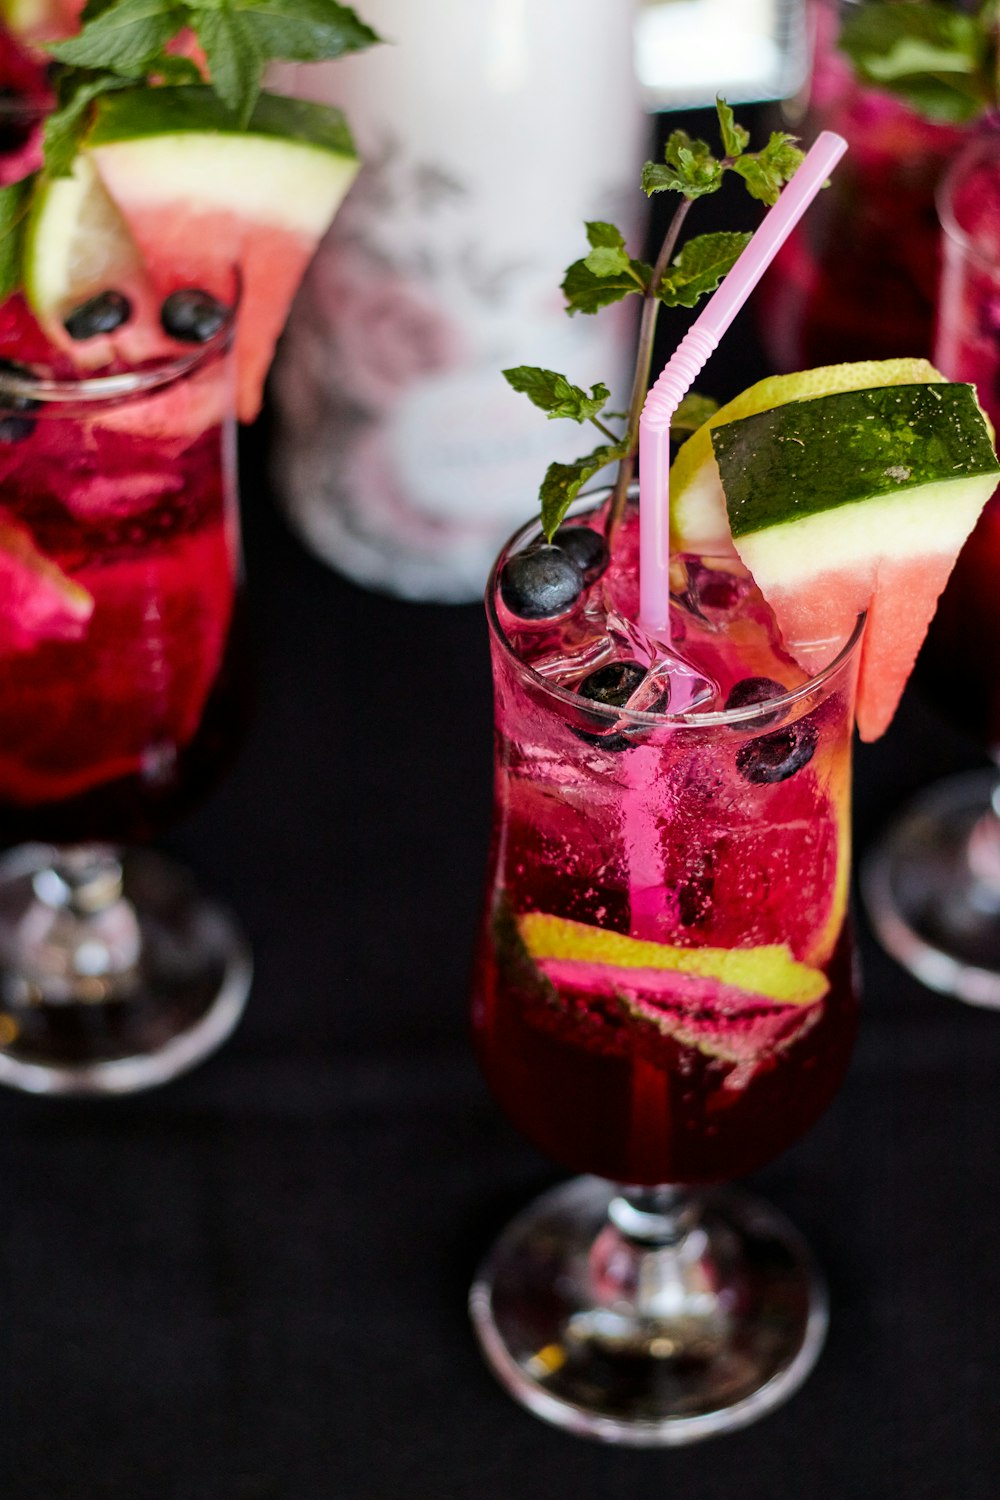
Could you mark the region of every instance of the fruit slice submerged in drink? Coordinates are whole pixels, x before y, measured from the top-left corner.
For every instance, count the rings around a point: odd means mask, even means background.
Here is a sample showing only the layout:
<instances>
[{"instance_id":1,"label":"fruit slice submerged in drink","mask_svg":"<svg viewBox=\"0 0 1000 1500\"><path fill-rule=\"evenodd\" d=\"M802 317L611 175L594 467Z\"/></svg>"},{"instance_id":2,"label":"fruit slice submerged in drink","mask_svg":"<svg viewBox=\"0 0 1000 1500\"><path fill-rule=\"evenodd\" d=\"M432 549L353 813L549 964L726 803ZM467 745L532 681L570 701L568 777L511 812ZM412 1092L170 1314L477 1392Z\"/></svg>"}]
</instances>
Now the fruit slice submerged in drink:
<instances>
[{"instance_id":1,"label":"fruit slice submerged in drink","mask_svg":"<svg viewBox=\"0 0 1000 1500\"><path fill-rule=\"evenodd\" d=\"M0 596L4 602L0 614L0 656L31 651L42 641L71 641L80 639L85 633L94 608L94 598L85 588L39 551L30 532L7 511L0 511Z\"/></svg>"},{"instance_id":2,"label":"fruit slice submerged in drink","mask_svg":"<svg viewBox=\"0 0 1000 1500\"><path fill-rule=\"evenodd\" d=\"M817 1018L812 1009L830 989L823 972L795 960L786 944L736 948L680 947L634 939L607 930L534 912L519 917L516 928L528 954L551 987L551 1002L569 1016L576 1007L587 1014L589 1028L595 1013L622 1011L635 1023L626 1032L633 1046L653 1062L664 1060L663 1038L726 1062L745 1065L741 1079L773 1052L789 1044Z\"/></svg>"}]
</instances>

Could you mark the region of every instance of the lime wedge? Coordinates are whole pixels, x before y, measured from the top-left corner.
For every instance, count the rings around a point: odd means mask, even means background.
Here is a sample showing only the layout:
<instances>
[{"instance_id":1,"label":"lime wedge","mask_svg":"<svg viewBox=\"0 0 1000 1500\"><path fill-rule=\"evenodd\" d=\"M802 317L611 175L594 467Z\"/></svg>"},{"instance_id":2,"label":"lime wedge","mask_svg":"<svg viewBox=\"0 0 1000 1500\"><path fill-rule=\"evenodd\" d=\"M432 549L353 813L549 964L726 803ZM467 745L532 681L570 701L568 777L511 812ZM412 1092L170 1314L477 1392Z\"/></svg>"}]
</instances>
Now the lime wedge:
<instances>
[{"instance_id":1,"label":"lime wedge","mask_svg":"<svg viewBox=\"0 0 1000 1500\"><path fill-rule=\"evenodd\" d=\"M77 364L93 367L109 361L111 346L107 335L81 341L70 340L61 321L72 310L100 290L127 289L134 295L143 278L141 259L126 224L103 185L89 156L78 155L72 176L43 180L34 195L26 233L24 253L24 285L26 297L42 328L53 343L69 351Z\"/></svg>"},{"instance_id":2,"label":"lime wedge","mask_svg":"<svg viewBox=\"0 0 1000 1500\"><path fill-rule=\"evenodd\" d=\"M753 385L716 411L681 447L670 470L670 526L672 550L710 555L731 554L733 549L719 469L713 451L711 434L714 429L796 400L808 400L834 393L869 388L943 381L945 377L924 359L904 358L885 361L864 361L769 377Z\"/></svg>"}]
</instances>

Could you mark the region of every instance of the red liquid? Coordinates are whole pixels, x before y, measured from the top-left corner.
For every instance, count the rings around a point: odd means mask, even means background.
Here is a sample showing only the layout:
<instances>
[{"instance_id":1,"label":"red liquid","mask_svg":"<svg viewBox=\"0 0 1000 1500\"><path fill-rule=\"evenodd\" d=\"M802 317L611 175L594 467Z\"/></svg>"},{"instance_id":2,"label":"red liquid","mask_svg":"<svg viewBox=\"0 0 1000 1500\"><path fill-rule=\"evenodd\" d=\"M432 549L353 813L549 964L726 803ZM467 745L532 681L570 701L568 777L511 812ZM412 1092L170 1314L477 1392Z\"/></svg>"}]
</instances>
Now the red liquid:
<instances>
[{"instance_id":1,"label":"red liquid","mask_svg":"<svg viewBox=\"0 0 1000 1500\"><path fill-rule=\"evenodd\" d=\"M889 94L859 84L835 46L836 20L832 3L815 6L819 34L812 89L813 122L808 139L824 127L845 136L850 148L827 187L780 251L757 296L761 335L773 364L784 370L799 370L842 361L931 355L940 261L940 232L934 204L935 187L965 136L958 128L927 122Z\"/></svg>"},{"instance_id":2,"label":"red liquid","mask_svg":"<svg viewBox=\"0 0 1000 1500\"><path fill-rule=\"evenodd\" d=\"M648 1030L630 1035L614 1010L573 1015L573 996L564 994L565 1013L557 1011L528 983L519 984L498 962L489 942L481 963L474 1011L480 1061L490 1088L511 1122L546 1156L571 1171L594 1173L614 1181L641 1184L710 1182L746 1175L772 1159L811 1127L831 1102L845 1074L857 1026L849 940L845 936L828 969L832 988L820 1020L795 1045L794 1059L777 1057L763 1065L746 1089L727 1089L723 1083L731 1069L697 1050Z\"/></svg>"},{"instance_id":3,"label":"red liquid","mask_svg":"<svg viewBox=\"0 0 1000 1500\"><path fill-rule=\"evenodd\" d=\"M240 702L234 616L238 574L230 426L224 424L228 390L226 362L218 359L147 397L83 407L49 403L29 413L27 429L0 423L0 698L0 837L12 841L34 836L64 842L90 838L121 840L149 837L211 783L228 754L230 722ZM2 349L4 357L37 358L26 335Z\"/></svg>"},{"instance_id":4,"label":"red liquid","mask_svg":"<svg viewBox=\"0 0 1000 1500\"><path fill-rule=\"evenodd\" d=\"M948 719L995 751L1000 745L1000 492L991 499L963 549L940 602L919 661L918 673L922 687ZM980 402L995 426L1000 422L1000 139L987 132L970 148L969 168L960 170L951 199L955 220L973 243L965 249L958 240L949 243L939 316L935 361L950 378L975 384Z\"/></svg>"},{"instance_id":5,"label":"red liquid","mask_svg":"<svg viewBox=\"0 0 1000 1500\"><path fill-rule=\"evenodd\" d=\"M508 1117L542 1152L565 1167L631 1183L706 1182L748 1173L784 1149L816 1120L840 1084L853 1044L856 1019L850 940L843 924L848 846L850 682L808 706L813 753L790 774L772 784L749 779L739 770L748 747L773 730L773 718L725 728L659 728L608 751L594 741L584 699L562 705L493 638L497 731L494 837L473 1004L477 1048L486 1079ZM673 632L687 659L720 685L706 706L721 707L733 682L766 674L793 688L803 675L774 642L769 614L747 578L691 565L701 611L677 611ZM601 645L607 620L597 596L621 606L631 590L630 561L634 536L625 527L610 572L563 624L507 630L518 654L570 692L604 649L620 660L634 654L612 622L610 644ZM815 986L808 1004L780 1002L757 964L777 951ZM622 934L627 944L608 948L608 934ZM726 965L748 960L740 977Z\"/></svg>"}]
</instances>

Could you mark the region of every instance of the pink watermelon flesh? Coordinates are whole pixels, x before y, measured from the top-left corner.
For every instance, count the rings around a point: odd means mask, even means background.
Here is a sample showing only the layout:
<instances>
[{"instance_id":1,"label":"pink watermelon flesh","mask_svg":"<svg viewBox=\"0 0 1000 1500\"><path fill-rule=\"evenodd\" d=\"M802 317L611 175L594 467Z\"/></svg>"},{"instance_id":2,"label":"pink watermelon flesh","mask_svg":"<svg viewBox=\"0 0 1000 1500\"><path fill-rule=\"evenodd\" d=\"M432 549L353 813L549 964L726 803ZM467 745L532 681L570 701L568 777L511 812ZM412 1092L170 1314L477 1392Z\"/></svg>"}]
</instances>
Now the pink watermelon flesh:
<instances>
[{"instance_id":1,"label":"pink watermelon flesh","mask_svg":"<svg viewBox=\"0 0 1000 1500\"><path fill-rule=\"evenodd\" d=\"M231 306L234 294L234 268L239 267L241 289L236 341L237 384L236 411L241 421L251 422L260 409L264 382L288 309L316 244L311 236L269 224L253 223L231 211L197 211L184 201L153 206L130 204L98 149L96 153L101 169L143 257L159 300L182 288L201 288Z\"/></svg>"},{"instance_id":2,"label":"pink watermelon flesh","mask_svg":"<svg viewBox=\"0 0 1000 1500\"><path fill-rule=\"evenodd\" d=\"M28 530L10 516L0 516L0 597L4 600L0 614L0 654L34 650L39 640L76 640L83 636L93 610L93 601L84 589L74 584L58 568L39 553Z\"/></svg>"},{"instance_id":3,"label":"pink watermelon flesh","mask_svg":"<svg viewBox=\"0 0 1000 1500\"><path fill-rule=\"evenodd\" d=\"M861 739L870 743L884 734L894 715L940 597L955 563L952 549L903 558L882 557L872 564L815 573L794 589L772 588L768 598L785 641L815 641L823 644L796 647L795 656L806 669L816 671L828 664L837 647L848 640L859 614L867 609L867 620L860 658L856 718Z\"/></svg>"},{"instance_id":4,"label":"pink watermelon flesh","mask_svg":"<svg viewBox=\"0 0 1000 1500\"><path fill-rule=\"evenodd\" d=\"M656 1061L657 1040L664 1038L732 1064L756 1064L782 1050L818 1020L822 1006L781 1004L712 979L663 970L631 969L574 960L536 959L538 968L560 993L569 992L623 1007L631 1019L656 1029L645 1038Z\"/></svg>"}]
</instances>

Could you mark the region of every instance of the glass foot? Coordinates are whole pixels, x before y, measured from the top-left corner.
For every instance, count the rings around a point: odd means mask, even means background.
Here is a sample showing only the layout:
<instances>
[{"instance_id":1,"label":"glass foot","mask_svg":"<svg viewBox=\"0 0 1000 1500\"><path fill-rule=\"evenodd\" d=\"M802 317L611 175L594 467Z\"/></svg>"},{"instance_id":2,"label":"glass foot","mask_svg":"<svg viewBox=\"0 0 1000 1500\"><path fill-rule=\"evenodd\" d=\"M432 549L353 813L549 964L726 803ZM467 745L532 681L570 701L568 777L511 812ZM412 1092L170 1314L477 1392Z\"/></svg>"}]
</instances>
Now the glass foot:
<instances>
[{"instance_id":1,"label":"glass foot","mask_svg":"<svg viewBox=\"0 0 1000 1500\"><path fill-rule=\"evenodd\" d=\"M762 1201L730 1188L677 1197L677 1211L664 1219L633 1212L638 1190L620 1190L600 1179L583 1176L540 1197L505 1230L477 1274L470 1296L471 1317L487 1359L509 1393L538 1416L581 1435L630 1446L678 1446L745 1426L786 1400L805 1381L821 1350L828 1322L825 1290L803 1241L783 1218ZM647 1228L650 1221L664 1226L659 1238Z\"/></svg>"},{"instance_id":2,"label":"glass foot","mask_svg":"<svg viewBox=\"0 0 1000 1500\"><path fill-rule=\"evenodd\" d=\"M910 804L863 866L862 886L866 907L876 933L887 951L927 987L980 1006L1000 1009L1000 825L994 805L999 790L995 771L956 776L934 786Z\"/></svg>"},{"instance_id":3,"label":"glass foot","mask_svg":"<svg viewBox=\"0 0 1000 1500\"><path fill-rule=\"evenodd\" d=\"M215 1050L231 1034L244 1009L252 972L249 948L229 916L203 898L182 869L150 850L131 851L120 861L111 850L57 851L43 844L18 847L0 861L0 1083L34 1093L89 1095L130 1093L160 1084L190 1069Z\"/></svg>"}]
</instances>

